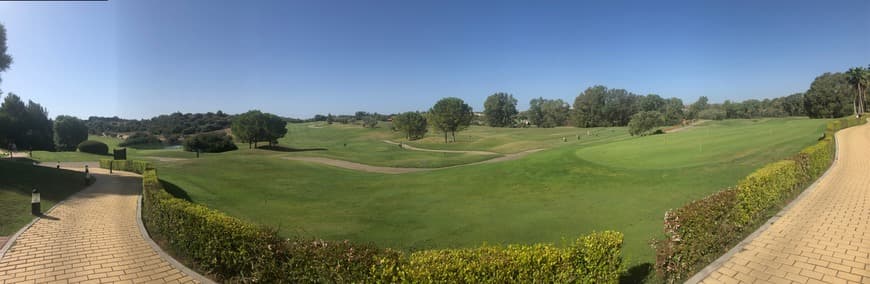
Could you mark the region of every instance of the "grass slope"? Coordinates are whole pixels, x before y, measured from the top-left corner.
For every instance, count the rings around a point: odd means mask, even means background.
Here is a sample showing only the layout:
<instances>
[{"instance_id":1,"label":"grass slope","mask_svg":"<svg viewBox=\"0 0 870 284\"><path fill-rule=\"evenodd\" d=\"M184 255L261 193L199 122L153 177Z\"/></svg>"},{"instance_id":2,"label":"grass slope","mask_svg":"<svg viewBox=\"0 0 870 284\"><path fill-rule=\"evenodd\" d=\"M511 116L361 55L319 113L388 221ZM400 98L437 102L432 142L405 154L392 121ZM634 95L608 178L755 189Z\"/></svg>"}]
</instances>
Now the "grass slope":
<instances>
[{"instance_id":1,"label":"grass slope","mask_svg":"<svg viewBox=\"0 0 870 284\"><path fill-rule=\"evenodd\" d=\"M0 236L11 235L32 220L31 209L31 192L34 187L38 188L41 193L41 205L44 212L62 200L84 188L84 177L82 173L78 172L42 167L32 167L30 160L22 159L17 159L14 161L0 160L0 213Z\"/></svg>"},{"instance_id":2,"label":"grass slope","mask_svg":"<svg viewBox=\"0 0 870 284\"><path fill-rule=\"evenodd\" d=\"M438 247L465 247L488 243L511 243L558 242L594 230L614 229L626 234L625 254L635 263L654 261L648 241L660 234L662 217L665 211L729 186L764 164L786 157L815 142L824 127L825 120L792 119L716 121L690 130L667 135L629 138L623 129L595 129L600 135L556 143L558 147L513 161L399 175L368 174L309 163L277 159L266 151L243 150L177 163L158 163L161 178L186 190L193 200L247 220L280 227L281 233L287 235L299 233L329 239L349 239L408 250ZM330 140L333 146L343 140L377 147L381 135L397 135L384 130L336 129L331 131L348 131L345 138ZM306 142L307 132L298 128L290 131L289 145L307 147L324 147L313 139ZM517 139L528 137L535 143L551 143L542 138L563 131L582 132L586 130L565 128L527 135L512 134ZM478 131L507 132L519 131L512 129L482 129ZM346 154L368 162L367 154ZM498 142L491 142L486 150L499 149Z\"/></svg>"}]
</instances>

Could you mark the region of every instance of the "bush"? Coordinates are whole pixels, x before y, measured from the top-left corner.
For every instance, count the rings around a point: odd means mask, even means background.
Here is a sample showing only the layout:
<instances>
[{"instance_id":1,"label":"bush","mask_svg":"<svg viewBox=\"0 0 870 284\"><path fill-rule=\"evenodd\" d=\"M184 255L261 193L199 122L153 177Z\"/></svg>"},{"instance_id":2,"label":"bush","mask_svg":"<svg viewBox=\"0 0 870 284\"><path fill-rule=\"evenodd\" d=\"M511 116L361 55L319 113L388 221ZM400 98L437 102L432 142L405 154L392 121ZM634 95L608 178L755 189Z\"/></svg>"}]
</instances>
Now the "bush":
<instances>
[{"instance_id":1,"label":"bush","mask_svg":"<svg viewBox=\"0 0 870 284\"><path fill-rule=\"evenodd\" d=\"M782 160L765 166L751 174L739 182L737 188L737 198L739 217L741 224L747 224L752 220L757 220L760 213L781 203L791 197L804 182L799 176L805 176L798 173L799 168L794 160Z\"/></svg>"},{"instance_id":2,"label":"bush","mask_svg":"<svg viewBox=\"0 0 870 284\"><path fill-rule=\"evenodd\" d=\"M198 150L202 152L213 153L219 153L238 149L236 145L233 142L231 137L222 132L217 133L206 133L186 138L183 144L184 150L194 152Z\"/></svg>"},{"instance_id":3,"label":"bush","mask_svg":"<svg viewBox=\"0 0 870 284\"><path fill-rule=\"evenodd\" d=\"M100 159L100 167L107 169L112 168L113 170L128 171L143 174L146 170L153 169L152 165L148 162L145 161L127 160Z\"/></svg>"},{"instance_id":4,"label":"bush","mask_svg":"<svg viewBox=\"0 0 870 284\"><path fill-rule=\"evenodd\" d=\"M582 236L566 249L561 249L549 244L494 246L485 245L478 248L460 249L429 250L412 253L409 258L398 261L381 259L373 269L372 276L381 282L472 283L559 283L573 282L590 283L616 283L624 268L621 253L623 238L621 233L609 231Z\"/></svg>"},{"instance_id":5,"label":"bush","mask_svg":"<svg viewBox=\"0 0 870 284\"><path fill-rule=\"evenodd\" d=\"M737 205L737 191L733 189L727 189L690 203L682 207L666 211L664 219L664 232L667 239L656 241L656 270L661 278L671 281L682 279L690 276L702 265L711 261L729 249L730 244L741 236L741 230L734 209Z\"/></svg>"},{"instance_id":6,"label":"bush","mask_svg":"<svg viewBox=\"0 0 870 284\"><path fill-rule=\"evenodd\" d=\"M119 143L119 146L123 147L140 145L155 144L160 143L160 139L151 134L143 132L136 132L123 141L124 142Z\"/></svg>"},{"instance_id":7,"label":"bush","mask_svg":"<svg viewBox=\"0 0 870 284\"><path fill-rule=\"evenodd\" d=\"M109 150L108 146L104 143L97 141L89 140L80 143L77 147L80 152L102 155L108 155L108 150Z\"/></svg>"}]
</instances>

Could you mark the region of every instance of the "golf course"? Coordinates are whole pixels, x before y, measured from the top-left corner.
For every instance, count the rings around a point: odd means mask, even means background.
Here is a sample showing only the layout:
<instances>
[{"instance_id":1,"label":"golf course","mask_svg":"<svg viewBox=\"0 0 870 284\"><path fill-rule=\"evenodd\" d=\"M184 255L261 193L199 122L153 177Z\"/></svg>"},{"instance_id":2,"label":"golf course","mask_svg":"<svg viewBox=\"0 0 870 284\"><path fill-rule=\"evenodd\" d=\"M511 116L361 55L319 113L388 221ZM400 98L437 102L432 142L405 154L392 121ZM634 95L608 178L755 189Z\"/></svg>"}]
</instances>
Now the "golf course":
<instances>
[{"instance_id":1,"label":"golf course","mask_svg":"<svg viewBox=\"0 0 870 284\"><path fill-rule=\"evenodd\" d=\"M386 123L374 129L342 124L310 123L288 124L288 135L278 142L286 151L251 149L240 143L237 151L200 155L178 149L128 148L128 158L153 161L165 185L188 199L248 221L278 228L282 236L303 235L332 240L350 240L408 251L437 248L458 248L489 244L550 242L558 245L578 234L611 229L625 233L624 254L631 264L655 262L649 240L660 237L663 212L728 187L763 165L789 156L818 141L828 120L799 118L714 120L667 135L629 136L624 127L598 128L499 128L473 126L456 137L458 142L445 144L437 137L407 142ZM426 171L397 174L370 173L312 162L288 160L299 157L319 157L376 166L422 168ZM106 157L78 152L34 152L34 159L45 162L93 160ZM460 166L532 149L543 149L515 160ZM90 137L116 147L119 139L94 136ZM473 153L446 153L418 150L478 151ZM384 142L397 141L418 148L414 150Z\"/></svg>"}]
</instances>

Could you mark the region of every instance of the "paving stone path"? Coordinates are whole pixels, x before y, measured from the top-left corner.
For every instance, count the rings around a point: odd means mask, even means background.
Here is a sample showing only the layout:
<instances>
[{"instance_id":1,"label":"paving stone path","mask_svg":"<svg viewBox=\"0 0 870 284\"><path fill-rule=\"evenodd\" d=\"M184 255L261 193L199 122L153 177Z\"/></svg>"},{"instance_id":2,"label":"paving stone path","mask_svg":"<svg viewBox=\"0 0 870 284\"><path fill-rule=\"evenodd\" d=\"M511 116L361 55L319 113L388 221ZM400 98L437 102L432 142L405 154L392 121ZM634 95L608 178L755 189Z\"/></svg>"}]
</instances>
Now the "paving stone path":
<instances>
[{"instance_id":1,"label":"paving stone path","mask_svg":"<svg viewBox=\"0 0 870 284\"><path fill-rule=\"evenodd\" d=\"M839 160L811 191L807 192L798 200L771 225L752 240L741 250L707 276L701 283L870 283L870 205L870 124L843 130L837 133Z\"/></svg>"},{"instance_id":2,"label":"paving stone path","mask_svg":"<svg viewBox=\"0 0 870 284\"><path fill-rule=\"evenodd\" d=\"M91 172L98 175L95 183L61 203L37 221L14 241L13 245L0 259L0 283L137 283L142 282L165 283L191 283L196 281L164 260L144 239L137 224L137 204L141 186L141 178L131 174L116 171L114 175L100 174L104 170L91 168Z\"/></svg>"}]
</instances>

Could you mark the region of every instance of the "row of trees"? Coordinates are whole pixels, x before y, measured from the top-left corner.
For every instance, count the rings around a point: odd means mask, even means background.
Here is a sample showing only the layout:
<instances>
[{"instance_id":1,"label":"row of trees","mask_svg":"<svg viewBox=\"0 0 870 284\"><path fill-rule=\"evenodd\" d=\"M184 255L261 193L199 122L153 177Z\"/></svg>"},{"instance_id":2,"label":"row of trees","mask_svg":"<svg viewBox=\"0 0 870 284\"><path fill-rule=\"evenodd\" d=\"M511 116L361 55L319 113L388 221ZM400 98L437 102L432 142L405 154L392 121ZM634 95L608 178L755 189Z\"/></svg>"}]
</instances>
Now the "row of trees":
<instances>
[{"instance_id":1,"label":"row of trees","mask_svg":"<svg viewBox=\"0 0 870 284\"><path fill-rule=\"evenodd\" d=\"M149 132L156 135L162 135L166 136L177 135L187 135L225 129L230 127L232 116L226 114L221 111L215 113L211 112L203 113L182 113L178 112L167 115L161 115L148 119L137 120L123 119L116 117L89 117L86 123L90 134L134 132Z\"/></svg>"}]
</instances>

